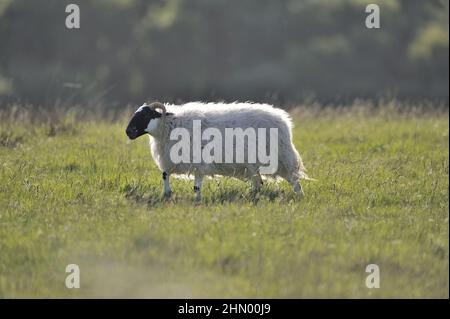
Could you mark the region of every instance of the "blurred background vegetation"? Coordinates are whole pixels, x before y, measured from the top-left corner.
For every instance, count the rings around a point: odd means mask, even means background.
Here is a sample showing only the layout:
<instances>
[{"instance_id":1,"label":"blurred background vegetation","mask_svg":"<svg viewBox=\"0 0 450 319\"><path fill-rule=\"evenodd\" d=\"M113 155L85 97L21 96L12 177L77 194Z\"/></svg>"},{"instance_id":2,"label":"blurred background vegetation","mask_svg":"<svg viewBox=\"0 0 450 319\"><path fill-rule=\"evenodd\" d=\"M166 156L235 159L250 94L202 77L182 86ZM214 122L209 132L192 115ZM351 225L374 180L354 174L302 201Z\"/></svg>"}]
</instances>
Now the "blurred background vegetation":
<instances>
[{"instance_id":1,"label":"blurred background vegetation","mask_svg":"<svg viewBox=\"0 0 450 319\"><path fill-rule=\"evenodd\" d=\"M312 101L333 104L343 103L359 98L376 100L386 96L408 101L433 100L449 104L449 1L429 0L329 0L165 0L71 0L0 0L0 107L17 102L43 106L80 104L86 107L103 104L113 107L139 103L147 99L157 99L168 102L179 102L191 100L250 100L287 105ZM365 24L365 6L370 3L378 3L381 11L381 29L366 29ZM79 4L81 13L81 29L65 28L65 6L70 3Z\"/></svg>"}]
</instances>

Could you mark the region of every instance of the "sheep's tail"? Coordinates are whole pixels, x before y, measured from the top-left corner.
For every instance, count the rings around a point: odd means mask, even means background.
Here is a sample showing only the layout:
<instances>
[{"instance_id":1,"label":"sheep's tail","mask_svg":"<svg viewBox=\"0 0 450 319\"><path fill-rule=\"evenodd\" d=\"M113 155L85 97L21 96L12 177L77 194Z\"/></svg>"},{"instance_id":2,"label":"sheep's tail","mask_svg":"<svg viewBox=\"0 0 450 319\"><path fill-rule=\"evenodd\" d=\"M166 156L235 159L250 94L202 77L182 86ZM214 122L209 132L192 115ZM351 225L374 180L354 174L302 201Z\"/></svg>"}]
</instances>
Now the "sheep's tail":
<instances>
[{"instance_id":1,"label":"sheep's tail","mask_svg":"<svg viewBox=\"0 0 450 319\"><path fill-rule=\"evenodd\" d=\"M299 171L299 178L304 180L311 181L318 181L317 179L309 177L304 171Z\"/></svg>"}]
</instances>

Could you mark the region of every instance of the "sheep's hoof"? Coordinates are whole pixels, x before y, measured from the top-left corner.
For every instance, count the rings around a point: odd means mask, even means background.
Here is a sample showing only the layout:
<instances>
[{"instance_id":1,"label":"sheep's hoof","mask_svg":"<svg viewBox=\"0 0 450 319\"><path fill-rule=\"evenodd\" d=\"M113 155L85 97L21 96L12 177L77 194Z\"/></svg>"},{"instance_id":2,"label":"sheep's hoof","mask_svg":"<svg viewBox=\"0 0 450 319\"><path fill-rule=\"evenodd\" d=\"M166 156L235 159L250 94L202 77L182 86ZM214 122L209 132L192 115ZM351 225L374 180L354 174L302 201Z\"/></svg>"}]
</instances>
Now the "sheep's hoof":
<instances>
[{"instance_id":1,"label":"sheep's hoof","mask_svg":"<svg viewBox=\"0 0 450 319\"><path fill-rule=\"evenodd\" d=\"M260 189L251 189L249 193L249 198L253 200L253 201L257 200L256 201L260 199L261 195Z\"/></svg>"},{"instance_id":2,"label":"sheep's hoof","mask_svg":"<svg viewBox=\"0 0 450 319\"><path fill-rule=\"evenodd\" d=\"M172 191L168 191L170 192L165 192L163 193L163 197L167 199L171 198L172 194Z\"/></svg>"},{"instance_id":3,"label":"sheep's hoof","mask_svg":"<svg viewBox=\"0 0 450 319\"><path fill-rule=\"evenodd\" d=\"M261 186L257 187L253 186L251 189L251 193L252 193L256 194L261 192L262 188Z\"/></svg>"},{"instance_id":4,"label":"sheep's hoof","mask_svg":"<svg viewBox=\"0 0 450 319\"><path fill-rule=\"evenodd\" d=\"M258 192L259 193L254 193L250 194L250 200L251 200L253 204L257 204L261 198L261 194Z\"/></svg>"}]
</instances>

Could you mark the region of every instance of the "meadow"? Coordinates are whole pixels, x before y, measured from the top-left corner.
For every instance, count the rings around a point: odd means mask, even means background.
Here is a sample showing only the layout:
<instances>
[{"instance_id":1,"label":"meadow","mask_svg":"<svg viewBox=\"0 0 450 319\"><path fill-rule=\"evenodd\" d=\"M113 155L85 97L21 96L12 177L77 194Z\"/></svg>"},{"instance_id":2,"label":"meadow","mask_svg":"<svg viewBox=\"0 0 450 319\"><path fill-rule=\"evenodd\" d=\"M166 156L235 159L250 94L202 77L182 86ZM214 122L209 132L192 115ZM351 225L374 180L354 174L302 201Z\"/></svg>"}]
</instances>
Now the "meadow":
<instances>
[{"instance_id":1,"label":"meadow","mask_svg":"<svg viewBox=\"0 0 450 319\"><path fill-rule=\"evenodd\" d=\"M311 106L291 109L295 124L294 141L314 182L302 181L306 197L299 201L286 182L267 182L258 196L252 193L250 183L229 178L205 180L202 201L195 203L191 180L172 180L173 195L171 199L163 199L161 175L150 157L147 136L130 143L124 132L129 112L108 116L78 114L76 110L46 113L18 108L0 113L0 298L40 297L51 298L109 297L168 298L206 297L210 298L449 298L449 126L448 109L435 110L427 107L402 109L393 101L379 107L357 104L336 109ZM82 286L78 289L65 288L67 264L79 264ZM367 264L378 264L380 271L380 289L368 289L365 284Z\"/></svg>"}]
</instances>

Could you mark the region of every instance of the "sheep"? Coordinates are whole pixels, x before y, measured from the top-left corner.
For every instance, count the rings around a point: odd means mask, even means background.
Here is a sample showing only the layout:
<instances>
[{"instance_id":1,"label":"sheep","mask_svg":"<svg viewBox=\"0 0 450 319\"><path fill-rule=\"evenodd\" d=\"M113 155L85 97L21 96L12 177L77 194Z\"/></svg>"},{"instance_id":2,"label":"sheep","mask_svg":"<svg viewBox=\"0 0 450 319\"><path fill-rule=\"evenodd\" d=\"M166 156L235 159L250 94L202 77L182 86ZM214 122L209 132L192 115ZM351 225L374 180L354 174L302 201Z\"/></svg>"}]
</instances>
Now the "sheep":
<instances>
[{"instance_id":1,"label":"sheep","mask_svg":"<svg viewBox=\"0 0 450 319\"><path fill-rule=\"evenodd\" d=\"M203 177L218 175L252 180L254 191L259 191L263 183L261 175L283 178L289 182L299 197L303 197L304 193L299 179L310 179L306 174L302 160L292 141L292 122L288 113L280 109L267 104L245 103L211 103L193 102L182 105L165 104L156 102L149 104L145 103L136 110L126 129L126 133L129 139L133 140L145 134L150 135L150 148L153 159L162 173L164 195L170 197L172 192L168 178L172 174L194 174L194 191L197 200L201 200L201 189ZM277 153L276 163L272 163L259 154L266 154L274 149ZM195 138L196 131L200 125L203 132L202 137ZM250 147L258 144L259 148L258 153L258 158L255 162L255 150ZM218 143L223 140L221 136L225 135L225 145ZM191 153L186 143L193 144ZM243 160L246 151L247 161ZM223 156L229 160L224 163ZM268 170L268 166L272 166L272 171ZM238 145L240 150L245 152L238 152ZM205 154L212 155L212 159ZM210 154L213 148L214 155ZM235 160L230 163L229 159Z\"/></svg>"}]
</instances>

